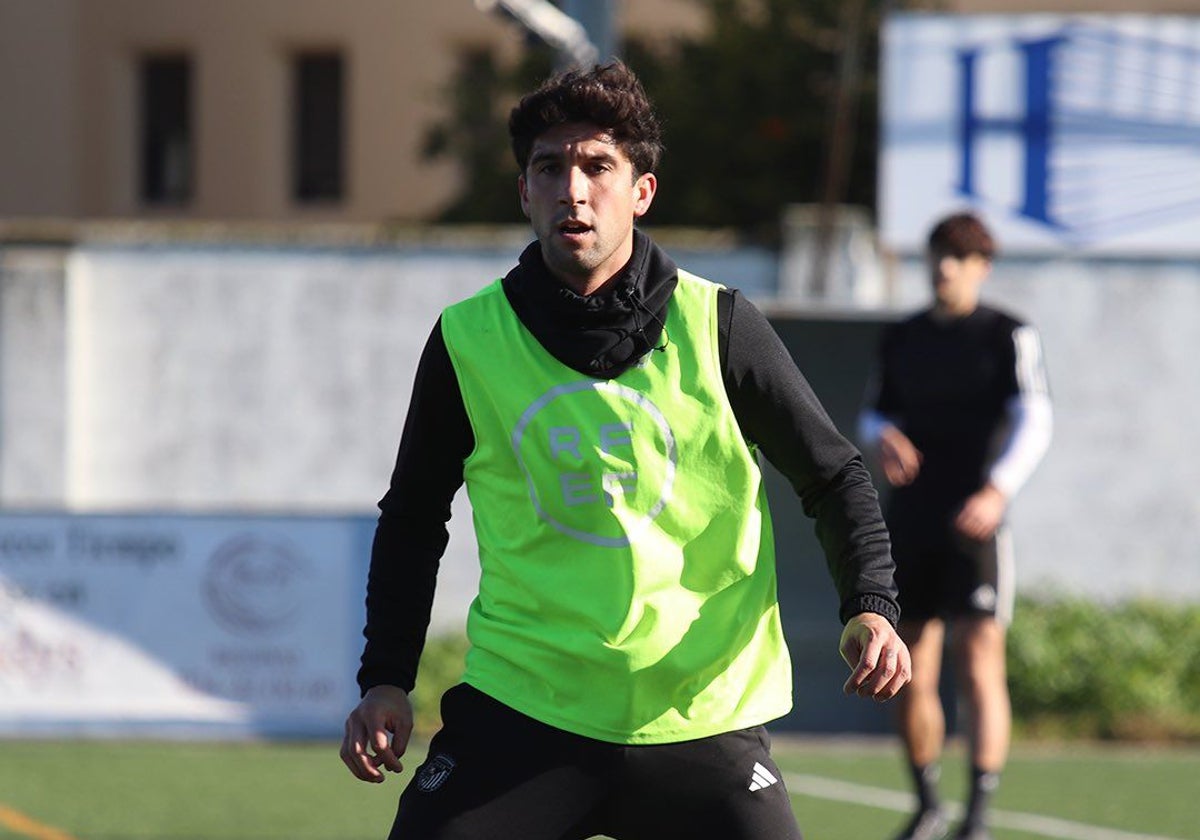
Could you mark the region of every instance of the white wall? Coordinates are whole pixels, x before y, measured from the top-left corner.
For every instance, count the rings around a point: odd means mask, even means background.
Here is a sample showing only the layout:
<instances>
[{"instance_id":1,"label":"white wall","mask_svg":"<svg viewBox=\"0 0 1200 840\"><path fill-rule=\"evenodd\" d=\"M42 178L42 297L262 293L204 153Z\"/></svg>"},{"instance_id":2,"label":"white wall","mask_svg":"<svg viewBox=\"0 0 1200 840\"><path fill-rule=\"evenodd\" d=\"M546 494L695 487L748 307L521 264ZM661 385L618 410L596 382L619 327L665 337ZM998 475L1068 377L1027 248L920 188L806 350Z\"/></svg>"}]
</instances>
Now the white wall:
<instances>
[{"instance_id":1,"label":"white wall","mask_svg":"<svg viewBox=\"0 0 1200 840\"><path fill-rule=\"evenodd\" d=\"M32 248L0 248L0 507L59 507L65 492L65 424L66 420L64 347L66 342L64 251L56 247Z\"/></svg>"},{"instance_id":2,"label":"white wall","mask_svg":"<svg viewBox=\"0 0 1200 840\"><path fill-rule=\"evenodd\" d=\"M439 245L338 248L82 244L70 254L66 278L44 270L37 278L5 259L0 400L0 500L7 509L59 507L74 511L227 511L374 514L374 505L386 488L403 422L416 361L439 310L506 271L526 240L520 231L512 239L472 248ZM1146 595L1200 599L1200 461L1189 455L1194 430L1200 427L1200 381L1193 364L1200 355L1200 267L1185 262L1045 261L1001 259L985 294L1034 321L1042 332L1057 412L1054 447L1014 507L1020 583L1100 597ZM443 568L435 626L457 626L477 577L469 510L460 497L451 524L451 547ZM767 253L726 249L675 251L681 265L740 287L765 304L775 265ZM896 312L924 304L927 292L920 263L902 261L893 286Z\"/></svg>"},{"instance_id":3,"label":"white wall","mask_svg":"<svg viewBox=\"0 0 1200 840\"><path fill-rule=\"evenodd\" d=\"M440 310L506 272L514 249L460 253L375 250L83 247L69 261L68 424L65 506L73 510L244 510L376 513L374 505L387 489L419 356ZM478 575L465 492L456 501L434 618L434 628L459 627Z\"/></svg>"}]
</instances>

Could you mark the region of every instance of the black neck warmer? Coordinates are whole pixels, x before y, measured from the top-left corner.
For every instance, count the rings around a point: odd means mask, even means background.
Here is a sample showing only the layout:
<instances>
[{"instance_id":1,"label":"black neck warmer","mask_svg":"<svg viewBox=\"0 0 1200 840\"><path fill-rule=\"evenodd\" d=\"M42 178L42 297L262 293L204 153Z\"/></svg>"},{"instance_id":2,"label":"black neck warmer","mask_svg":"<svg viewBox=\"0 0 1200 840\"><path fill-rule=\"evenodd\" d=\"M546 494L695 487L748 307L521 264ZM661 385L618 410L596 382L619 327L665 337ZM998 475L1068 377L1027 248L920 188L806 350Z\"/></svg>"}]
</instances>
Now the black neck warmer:
<instances>
[{"instance_id":1,"label":"black neck warmer","mask_svg":"<svg viewBox=\"0 0 1200 840\"><path fill-rule=\"evenodd\" d=\"M523 324L552 356L582 374L601 379L613 379L638 362L650 350L664 347L670 336L664 333L667 305L677 282L677 266L649 237L635 229L633 254L627 265L609 288L589 296L580 295L563 285L545 266L538 242L531 243L520 256L519 263L502 281L506 297Z\"/></svg>"}]
</instances>

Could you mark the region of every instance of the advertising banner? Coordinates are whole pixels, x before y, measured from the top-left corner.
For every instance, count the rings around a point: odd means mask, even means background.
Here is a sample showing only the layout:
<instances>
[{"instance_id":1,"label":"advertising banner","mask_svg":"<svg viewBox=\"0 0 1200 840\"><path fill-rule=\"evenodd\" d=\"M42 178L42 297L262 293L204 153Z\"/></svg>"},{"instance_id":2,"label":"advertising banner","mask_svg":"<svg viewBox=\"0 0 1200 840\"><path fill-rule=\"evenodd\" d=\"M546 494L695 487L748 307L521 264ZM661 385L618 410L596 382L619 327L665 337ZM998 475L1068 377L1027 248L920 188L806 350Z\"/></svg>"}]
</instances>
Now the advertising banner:
<instances>
[{"instance_id":1,"label":"advertising banner","mask_svg":"<svg viewBox=\"0 0 1200 840\"><path fill-rule=\"evenodd\" d=\"M938 16L912 13L890 15L883 30L881 77L880 227L885 247L902 254L920 253L930 225L947 212L970 208L981 212L996 232L1005 253L1101 255L1119 257L1168 257L1200 254L1200 77L1200 18L1156 15L979 15Z\"/></svg>"},{"instance_id":2,"label":"advertising banner","mask_svg":"<svg viewBox=\"0 0 1200 840\"><path fill-rule=\"evenodd\" d=\"M0 515L0 735L108 734L335 735L358 695L353 681L361 645L365 570L373 519L292 517Z\"/></svg>"}]
</instances>

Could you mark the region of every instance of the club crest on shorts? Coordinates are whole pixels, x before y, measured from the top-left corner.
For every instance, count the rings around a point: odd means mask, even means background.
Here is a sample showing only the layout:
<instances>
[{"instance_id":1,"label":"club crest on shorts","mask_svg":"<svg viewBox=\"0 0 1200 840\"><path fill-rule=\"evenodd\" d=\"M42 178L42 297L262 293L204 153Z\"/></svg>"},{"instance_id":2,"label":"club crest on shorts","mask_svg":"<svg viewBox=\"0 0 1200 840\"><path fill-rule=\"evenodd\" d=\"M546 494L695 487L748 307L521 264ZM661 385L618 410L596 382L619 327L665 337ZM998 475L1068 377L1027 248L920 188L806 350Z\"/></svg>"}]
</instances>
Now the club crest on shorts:
<instances>
[{"instance_id":1,"label":"club crest on shorts","mask_svg":"<svg viewBox=\"0 0 1200 840\"><path fill-rule=\"evenodd\" d=\"M451 757L445 754L437 754L426 761L418 771L415 780L416 788L423 792L432 792L437 790L444 784L457 764Z\"/></svg>"},{"instance_id":2,"label":"club crest on shorts","mask_svg":"<svg viewBox=\"0 0 1200 840\"><path fill-rule=\"evenodd\" d=\"M997 593L994 587L988 584L982 584L972 592L970 600L973 607L977 609L990 611L996 609L997 601Z\"/></svg>"}]
</instances>

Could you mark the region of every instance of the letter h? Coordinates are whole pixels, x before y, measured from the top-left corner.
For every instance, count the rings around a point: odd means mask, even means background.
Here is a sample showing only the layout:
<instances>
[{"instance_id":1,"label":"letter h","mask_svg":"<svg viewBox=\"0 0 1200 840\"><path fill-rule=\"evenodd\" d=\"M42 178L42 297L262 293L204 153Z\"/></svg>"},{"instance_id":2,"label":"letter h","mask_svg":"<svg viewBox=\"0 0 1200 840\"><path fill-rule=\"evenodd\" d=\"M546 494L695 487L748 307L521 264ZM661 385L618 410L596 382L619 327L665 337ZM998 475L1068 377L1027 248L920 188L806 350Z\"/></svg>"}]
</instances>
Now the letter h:
<instances>
[{"instance_id":1,"label":"letter h","mask_svg":"<svg viewBox=\"0 0 1200 840\"><path fill-rule=\"evenodd\" d=\"M980 117L976 101L978 60L982 52L980 48L959 51L957 56L960 82L960 107L959 136L961 155L958 189L962 195L973 198L981 197L975 179L977 143L984 132L1011 132L1020 136L1023 153L1023 177L1020 215L1057 228L1067 227L1052 216L1049 207L1049 158L1053 136L1053 108L1052 91L1056 49L1068 39L1059 35L1050 38L1015 43L1021 53L1024 70L1024 117L1008 119Z\"/></svg>"}]
</instances>

